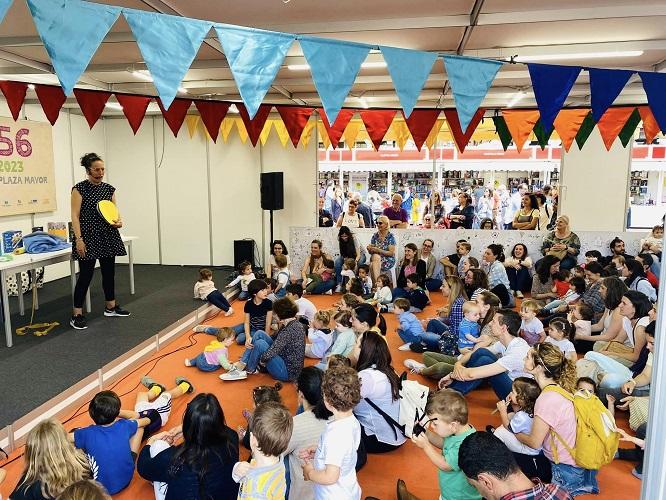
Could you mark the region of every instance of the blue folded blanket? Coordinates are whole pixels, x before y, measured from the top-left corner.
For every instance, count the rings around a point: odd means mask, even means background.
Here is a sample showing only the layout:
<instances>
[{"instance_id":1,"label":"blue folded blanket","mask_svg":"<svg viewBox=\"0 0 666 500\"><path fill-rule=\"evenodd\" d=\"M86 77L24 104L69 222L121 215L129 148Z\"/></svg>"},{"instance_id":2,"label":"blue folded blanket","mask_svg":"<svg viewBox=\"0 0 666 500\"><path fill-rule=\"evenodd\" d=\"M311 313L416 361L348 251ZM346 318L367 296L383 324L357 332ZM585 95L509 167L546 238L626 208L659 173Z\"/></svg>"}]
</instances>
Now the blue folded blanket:
<instances>
[{"instance_id":1,"label":"blue folded blanket","mask_svg":"<svg viewBox=\"0 0 666 500\"><path fill-rule=\"evenodd\" d=\"M71 248L71 244L58 237L42 231L37 231L23 237L23 243L27 253L33 254L44 253L70 248Z\"/></svg>"}]
</instances>

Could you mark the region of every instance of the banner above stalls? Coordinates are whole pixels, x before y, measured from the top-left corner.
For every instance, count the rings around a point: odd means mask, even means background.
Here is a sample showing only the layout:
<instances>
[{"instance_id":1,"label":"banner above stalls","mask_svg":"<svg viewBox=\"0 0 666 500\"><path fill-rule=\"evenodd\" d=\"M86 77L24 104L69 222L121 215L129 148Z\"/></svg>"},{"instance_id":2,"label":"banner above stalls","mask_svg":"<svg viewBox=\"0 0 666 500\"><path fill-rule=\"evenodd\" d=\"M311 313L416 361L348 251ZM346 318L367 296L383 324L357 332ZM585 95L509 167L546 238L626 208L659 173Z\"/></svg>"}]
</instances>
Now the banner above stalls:
<instances>
[{"instance_id":1,"label":"banner above stalls","mask_svg":"<svg viewBox=\"0 0 666 500\"><path fill-rule=\"evenodd\" d=\"M484 98L505 61L483 59L287 33L282 33L77 0L26 0L38 31L66 96L71 95L73 88L106 36L121 15L129 25L148 69L164 110L168 111L188 70L206 37L215 32L221 45L244 105L244 116L252 143L256 144L262 123L252 121L267 104L262 102L283 64L286 54L297 42L308 64L314 84L333 131L338 117L367 55L373 50L382 54L405 116L409 120L428 77L439 59L443 61L455 104L455 110L448 110L450 126L458 149L462 151L473 132ZM626 126L628 119L620 126L621 117L605 118L610 106L636 71L527 63L538 108L538 126L533 116L525 115L526 123L505 120L514 140L522 142L535 127L542 144L557 125L557 117L581 72L588 71L593 123L603 122L605 145L614 142L616 129ZM664 132L666 125L666 73L639 72L654 123ZM377 148L388 119L385 115L366 117L372 121L370 135ZM566 144L571 147L574 127L581 122L580 116L569 116ZM12 0L0 0L0 23L12 4ZM133 129L140 123L141 105L137 101ZM208 127L214 126L217 120L210 115L204 120ZM419 147L424 143L420 132L415 141ZM579 147L586 142L576 134L576 141ZM57 106L52 107L50 121L57 113ZM339 142L328 136L335 148ZM412 123L407 121L408 128L413 135ZM580 129L589 130L589 121L584 125Z\"/></svg>"}]
</instances>

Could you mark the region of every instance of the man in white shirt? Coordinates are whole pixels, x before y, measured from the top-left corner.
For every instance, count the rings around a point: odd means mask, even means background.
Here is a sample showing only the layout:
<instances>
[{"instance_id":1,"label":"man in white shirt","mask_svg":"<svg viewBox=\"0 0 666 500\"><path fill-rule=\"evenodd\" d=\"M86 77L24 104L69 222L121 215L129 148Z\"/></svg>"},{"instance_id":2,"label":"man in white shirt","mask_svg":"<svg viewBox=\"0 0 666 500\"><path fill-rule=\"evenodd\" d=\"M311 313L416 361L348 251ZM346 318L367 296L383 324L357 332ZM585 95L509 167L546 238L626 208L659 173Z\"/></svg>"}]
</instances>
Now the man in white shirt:
<instances>
[{"instance_id":1,"label":"man in white shirt","mask_svg":"<svg viewBox=\"0 0 666 500\"><path fill-rule=\"evenodd\" d=\"M526 341L518 336L522 319L519 314L509 309L501 309L494 316L491 322L491 329L493 337L497 340L491 347L478 349L460 357L453 370L450 374L440 380L440 388L447 386L460 392L466 394L480 385L487 378L500 400L505 400L511 391L513 380L519 377L532 377L524 369L524 361L530 348Z\"/></svg>"},{"instance_id":2,"label":"man in white shirt","mask_svg":"<svg viewBox=\"0 0 666 500\"><path fill-rule=\"evenodd\" d=\"M512 223L515 215L521 208L522 200L523 195L528 192L528 186L525 184L521 184L517 192L514 193L510 196L507 207L505 208L504 215L504 229L513 229Z\"/></svg>"}]
</instances>

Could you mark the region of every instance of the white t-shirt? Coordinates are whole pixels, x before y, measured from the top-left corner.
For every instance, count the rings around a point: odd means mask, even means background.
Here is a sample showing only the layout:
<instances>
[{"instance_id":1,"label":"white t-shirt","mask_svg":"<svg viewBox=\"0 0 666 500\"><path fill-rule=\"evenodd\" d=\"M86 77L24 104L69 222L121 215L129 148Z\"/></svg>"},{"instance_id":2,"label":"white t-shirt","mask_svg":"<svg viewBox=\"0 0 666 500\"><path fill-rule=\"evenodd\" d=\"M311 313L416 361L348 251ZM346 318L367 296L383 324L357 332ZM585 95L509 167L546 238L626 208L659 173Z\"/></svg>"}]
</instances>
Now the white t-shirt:
<instances>
[{"instance_id":1,"label":"white t-shirt","mask_svg":"<svg viewBox=\"0 0 666 500\"><path fill-rule=\"evenodd\" d=\"M530 347L524 339L519 337L514 337L506 348L502 343L498 341L489 348L489 350L500 357L498 363L505 368L509 377L513 380L519 377L527 377L532 378L532 375L524 371L524 362L530 349Z\"/></svg>"},{"instance_id":2,"label":"white t-shirt","mask_svg":"<svg viewBox=\"0 0 666 500\"><path fill-rule=\"evenodd\" d=\"M399 420L400 406L399 400L393 400L390 382L387 376L379 370L368 368L358 373L361 380L361 399L354 409L354 413L363 427L367 436L374 435L381 442L392 445L401 445L406 439L402 433L386 421L384 417L366 402L364 398L368 398L376 405L397 422Z\"/></svg>"},{"instance_id":3,"label":"white t-shirt","mask_svg":"<svg viewBox=\"0 0 666 500\"><path fill-rule=\"evenodd\" d=\"M533 422L533 418L527 413L525 411L519 410L513 416L510 421L510 427L513 433L517 434L520 433L530 434L532 428Z\"/></svg>"},{"instance_id":4,"label":"white t-shirt","mask_svg":"<svg viewBox=\"0 0 666 500\"><path fill-rule=\"evenodd\" d=\"M547 336L545 342L551 343L559 348L562 353L566 356L569 352L576 352L574 345L571 341L565 338L561 340L556 340L549 336Z\"/></svg>"},{"instance_id":5,"label":"white t-shirt","mask_svg":"<svg viewBox=\"0 0 666 500\"><path fill-rule=\"evenodd\" d=\"M291 481L289 489L289 496L298 500L312 500L314 497L314 483L310 481L305 481L303 477L302 466L302 461L298 457L298 453L301 449L318 444L327 424L327 420L321 420L316 418L312 411L306 411L293 417L293 432L287 449L285 453L288 457Z\"/></svg>"},{"instance_id":6,"label":"white t-shirt","mask_svg":"<svg viewBox=\"0 0 666 500\"><path fill-rule=\"evenodd\" d=\"M290 275L289 270L288 268L284 268L279 270L278 271L275 275L275 279L277 280L280 290L281 289L285 288L289 282Z\"/></svg>"},{"instance_id":7,"label":"white t-shirt","mask_svg":"<svg viewBox=\"0 0 666 500\"><path fill-rule=\"evenodd\" d=\"M578 334L587 335L591 335L591 328L592 326L591 321L587 320L578 320L574 322L574 325L576 329L576 333Z\"/></svg>"},{"instance_id":8,"label":"white t-shirt","mask_svg":"<svg viewBox=\"0 0 666 500\"><path fill-rule=\"evenodd\" d=\"M301 297L294 302L298 305L298 315L306 317L308 321L312 322L317 311L317 309L312 302L305 298Z\"/></svg>"},{"instance_id":9,"label":"white t-shirt","mask_svg":"<svg viewBox=\"0 0 666 500\"><path fill-rule=\"evenodd\" d=\"M650 323L650 319L646 316L639 319L635 327L632 327L631 322L626 316L622 317L623 324L623 328L627 335L627 339L623 342L625 346L633 348L635 343L634 334L635 330L640 326L645 327Z\"/></svg>"},{"instance_id":10,"label":"white t-shirt","mask_svg":"<svg viewBox=\"0 0 666 500\"><path fill-rule=\"evenodd\" d=\"M533 345L539 342L540 337L540 333L544 331L543 323L536 317L528 321L522 319L521 328L525 339L529 345Z\"/></svg>"},{"instance_id":11,"label":"white t-shirt","mask_svg":"<svg viewBox=\"0 0 666 500\"><path fill-rule=\"evenodd\" d=\"M346 226L350 228L360 228L360 222L362 215L357 212L353 215L350 215L346 212L344 212L342 220L342 226Z\"/></svg>"},{"instance_id":12,"label":"white t-shirt","mask_svg":"<svg viewBox=\"0 0 666 500\"><path fill-rule=\"evenodd\" d=\"M358 482L355 469L357 457L357 451L361 437L361 428L357 419L352 415L343 419L330 421L320 439L313 463L315 470L323 470L327 464L336 466L340 468L340 474L336 483L329 485L314 484L314 496L316 500L338 500L342 499L357 500L361 498L361 488Z\"/></svg>"}]
</instances>

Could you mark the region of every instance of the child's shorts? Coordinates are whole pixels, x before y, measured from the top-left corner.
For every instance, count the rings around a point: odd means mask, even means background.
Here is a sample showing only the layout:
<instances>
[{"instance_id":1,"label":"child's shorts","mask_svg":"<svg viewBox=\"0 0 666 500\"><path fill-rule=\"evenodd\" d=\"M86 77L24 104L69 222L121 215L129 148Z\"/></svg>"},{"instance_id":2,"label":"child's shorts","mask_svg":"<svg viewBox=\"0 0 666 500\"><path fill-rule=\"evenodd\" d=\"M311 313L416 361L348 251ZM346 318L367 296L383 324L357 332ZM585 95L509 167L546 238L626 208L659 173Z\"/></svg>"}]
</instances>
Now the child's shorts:
<instances>
[{"instance_id":1,"label":"child's shorts","mask_svg":"<svg viewBox=\"0 0 666 500\"><path fill-rule=\"evenodd\" d=\"M157 410L160 415L163 427L168 421L172 406L172 395L164 390L155 400L138 402L135 406L135 411L140 412L151 409Z\"/></svg>"}]
</instances>

